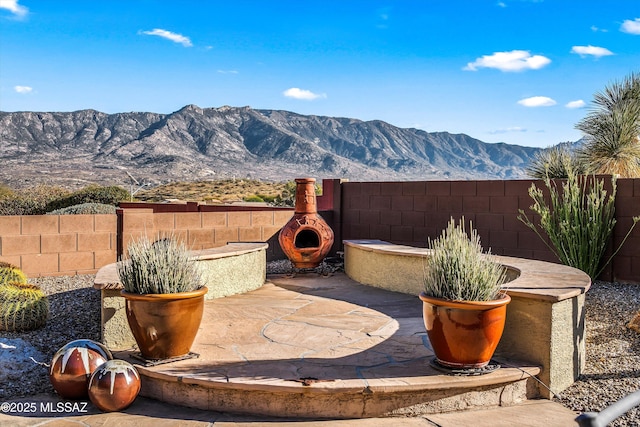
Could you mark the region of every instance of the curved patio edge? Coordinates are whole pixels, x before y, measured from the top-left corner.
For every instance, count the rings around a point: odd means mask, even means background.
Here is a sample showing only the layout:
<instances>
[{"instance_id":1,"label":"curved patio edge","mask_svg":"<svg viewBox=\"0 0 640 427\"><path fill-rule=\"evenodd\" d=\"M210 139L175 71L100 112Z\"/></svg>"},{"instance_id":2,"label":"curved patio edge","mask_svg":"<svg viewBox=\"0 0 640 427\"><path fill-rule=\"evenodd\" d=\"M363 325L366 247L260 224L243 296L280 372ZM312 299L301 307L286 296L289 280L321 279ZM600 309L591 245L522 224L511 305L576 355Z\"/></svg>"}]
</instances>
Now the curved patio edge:
<instances>
[{"instance_id":1,"label":"curved patio edge","mask_svg":"<svg viewBox=\"0 0 640 427\"><path fill-rule=\"evenodd\" d=\"M507 309L507 324L496 354L503 357L523 360L542 366L542 371L539 377L543 384L540 391L541 396L550 397L572 385L585 367L585 325L584 296L592 284L589 276L580 270L560 264L512 257L498 256L498 260L510 270L510 275L513 279L504 285L512 299ZM429 253L428 249L394 244L379 240L344 240L345 271L348 276L359 283L399 292L417 295L422 289L424 259Z\"/></svg>"}]
</instances>

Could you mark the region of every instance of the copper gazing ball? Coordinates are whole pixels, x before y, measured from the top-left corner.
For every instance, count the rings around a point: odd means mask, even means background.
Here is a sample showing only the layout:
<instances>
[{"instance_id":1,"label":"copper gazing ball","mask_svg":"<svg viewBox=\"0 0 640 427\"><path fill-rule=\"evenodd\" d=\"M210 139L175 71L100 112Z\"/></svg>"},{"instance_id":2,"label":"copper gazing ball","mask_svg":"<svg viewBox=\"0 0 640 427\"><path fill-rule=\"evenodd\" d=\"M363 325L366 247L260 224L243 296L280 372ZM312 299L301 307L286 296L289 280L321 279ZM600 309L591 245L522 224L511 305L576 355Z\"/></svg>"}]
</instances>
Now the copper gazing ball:
<instances>
[{"instance_id":1,"label":"copper gazing ball","mask_svg":"<svg viewBox=\"0 0 640 427\"><path fill-rule=\"evenodd\" d=\"M54 355L51 363L49 375L50 380L55 390L62 398L69 399L80 399L88 397L87 389L91 375L100 365L113 358L112 354L103 344L87 339L80 339L68 343L58 350Z\"/></svg>"},{"instance_id":2,"label":"copper gazing ball","mask_svg":"<svg viewBox=\"0 0 640 427\"><path fill-rule=\"evenodd\" d=\"M135 367L129 363L123 360L114 359L106 362L97 369L91 376L88 388L88 394L92 403L101 410L106 412L119 411L126 408L136 399L141 387L140 377Z\"/></svg>"}]
</instances>

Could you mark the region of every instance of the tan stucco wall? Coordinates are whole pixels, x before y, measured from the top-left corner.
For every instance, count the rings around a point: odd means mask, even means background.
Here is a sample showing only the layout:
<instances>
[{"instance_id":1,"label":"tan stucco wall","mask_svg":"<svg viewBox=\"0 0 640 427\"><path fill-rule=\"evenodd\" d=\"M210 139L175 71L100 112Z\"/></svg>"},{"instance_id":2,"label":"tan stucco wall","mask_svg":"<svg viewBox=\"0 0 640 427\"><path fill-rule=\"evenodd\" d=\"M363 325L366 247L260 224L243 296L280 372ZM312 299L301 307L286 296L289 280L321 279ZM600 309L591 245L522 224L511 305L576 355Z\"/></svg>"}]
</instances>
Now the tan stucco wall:
<instances>
[{"instance_id":1,"label":"tan stucco wall","mask_svg":"<svg viewBox=\"0 0 640 427\"><path fill-rule=\"evenodd\" d=\"M203 273L204 282L208 289L205 299L212 299L246 292L259 288L266 282L266 243L233 243L222 247L193 252ZM101 290L101 340L110 350L122 350L132 348L137 344L130 330L126 315L125 299L120 295L121 286L115 264L109 264L99 270L94 283L94 287Z\"/></svg>"},{"instance_id":2,"label":"tan stucco wall","mask_svg":"<svg viewBox=\"0 0 640 427\"><path fill-rule=\"evenodd\" d=\"M551 398L552 393L560 393L575 381L585 366L585 332L584 293L589 287L590 281L587 275L570 267L537 261L503 257L513 271L521 271L521 275L509 283L512 300L507 309L507 324L496 354L505 358L535 363L543 368L539 378L546 386L540 386L540 395ZM379 241L363 241L345 242L345 272L350 278L364 284L409 294L418 295L422 289L425 249L394 245ZM531 288L533 283L539 288Z\"/></svg>"}]
</instances>

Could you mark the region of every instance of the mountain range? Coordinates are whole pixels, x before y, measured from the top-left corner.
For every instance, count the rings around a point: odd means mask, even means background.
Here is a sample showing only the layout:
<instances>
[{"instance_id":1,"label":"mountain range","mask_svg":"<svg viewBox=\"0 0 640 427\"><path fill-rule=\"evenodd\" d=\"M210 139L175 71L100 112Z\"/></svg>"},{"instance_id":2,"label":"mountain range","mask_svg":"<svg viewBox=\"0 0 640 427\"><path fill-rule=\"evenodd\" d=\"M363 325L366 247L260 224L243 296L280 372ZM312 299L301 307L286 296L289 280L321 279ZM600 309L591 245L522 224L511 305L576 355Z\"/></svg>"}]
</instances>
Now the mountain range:
<instances>
[{"instance_id":1,"label":"mountain range","mask_svg":"<svg viewBox=\"0 0 640 427\"><path fill-rule=\"evenodd\" d=\"M304 176L323 178L345 178L358 181L384 180L481 179L514 179L526 177L525 168L540 149L502 143L486 143L466 135L396 127L385 122L298 114L289 111L255 109L248 107L201 108L193 104L170 114L139 112L108 114L90 109L72 112L0 112L0 182L15 188L44 183L77 188L92 183L127 186L133 180L151 185L175 181L191 181L233 177L282 181Z\"/></svg>"}]
</instances>

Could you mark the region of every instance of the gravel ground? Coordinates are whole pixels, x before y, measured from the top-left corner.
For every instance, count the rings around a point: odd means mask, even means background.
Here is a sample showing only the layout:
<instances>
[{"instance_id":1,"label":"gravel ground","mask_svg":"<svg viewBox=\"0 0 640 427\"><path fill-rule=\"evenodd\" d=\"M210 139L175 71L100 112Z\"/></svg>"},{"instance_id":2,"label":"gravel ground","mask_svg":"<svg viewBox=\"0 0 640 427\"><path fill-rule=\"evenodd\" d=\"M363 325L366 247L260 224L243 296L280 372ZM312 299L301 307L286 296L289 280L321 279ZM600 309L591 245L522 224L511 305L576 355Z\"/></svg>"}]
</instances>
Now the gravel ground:
<instances>
[{"instance_id":1,"label":"gravel ground","mask_svg":"<svg viewBox=\"0 0 640 427\"><path fill-rule=\"evenodd\" d=\"M576 383L560 394L556 400L574 411L599 411L619 399L640 389L640 335L628 329L626 325L640 308L640 286L603 282L596 282L587 294L586 303L587 340L586 345L587 360L585 371ZM32 344L44 360L32 361L32 368L13 379L0 384L0 401L43 393L54 393L47 376L47 365L58 348L72 340L83 338L99 340L100 303L99 292L92 288L94 275L46 277L30 280L38 285L49 295L51 315L44 328L35 331L16 333L0 332L0 343L20 338ZM640 426L640 409L634 409L614 422L611 426ZM290 272L290 266L286 262L270 264L269 272Z\"/></svg>"}]
</instances>

